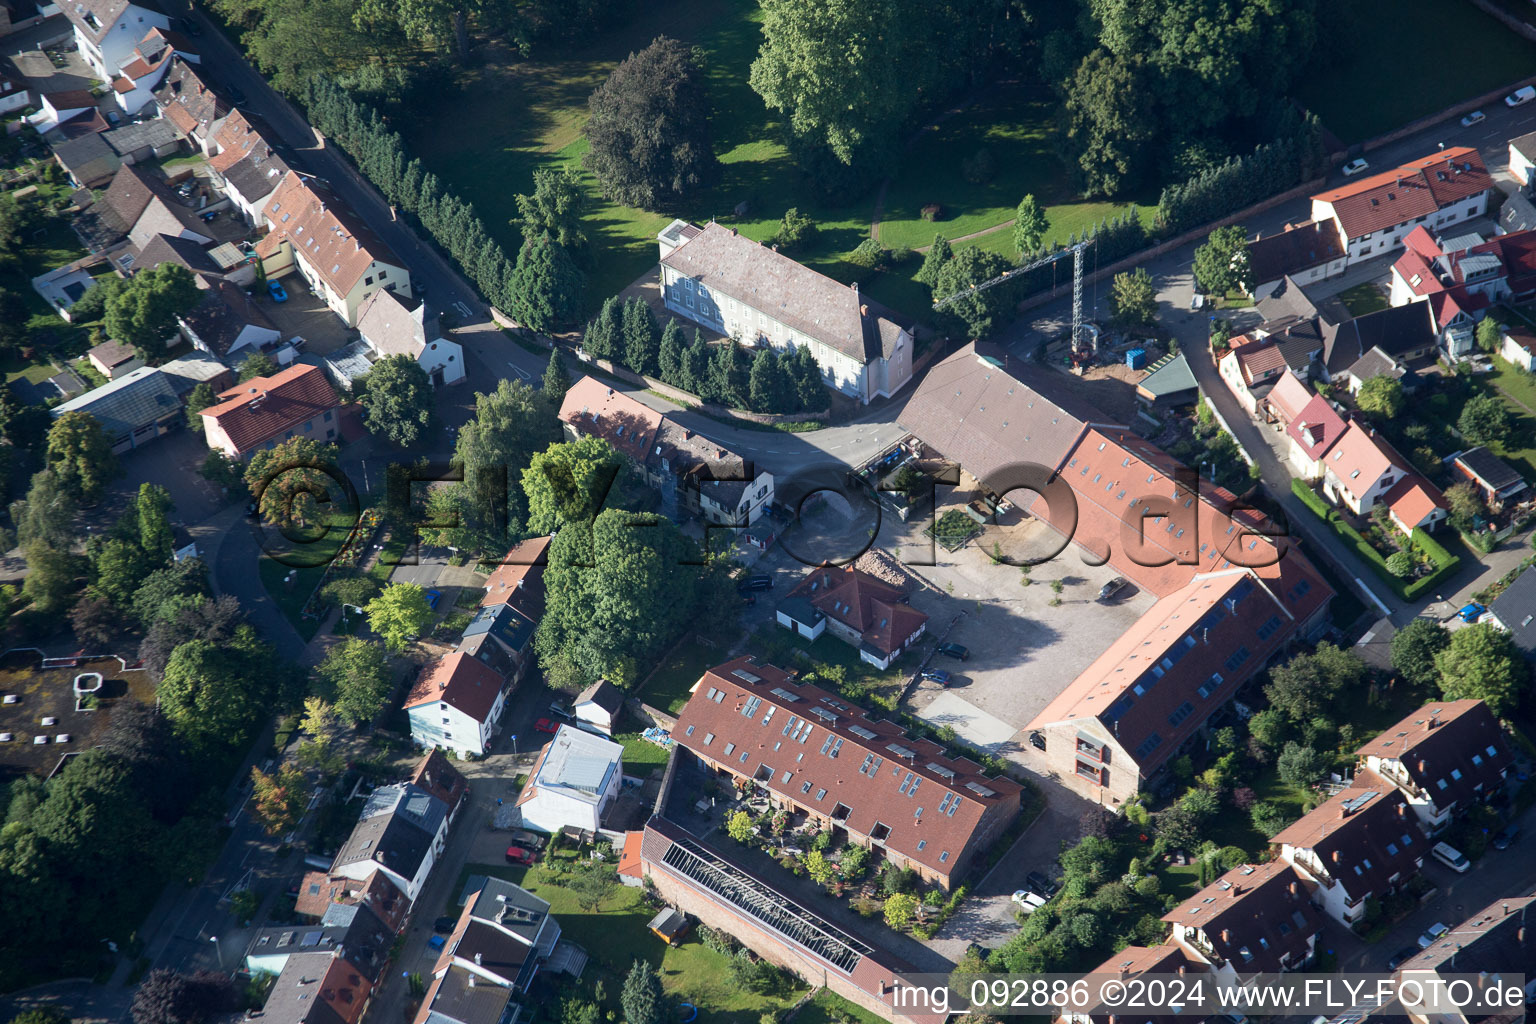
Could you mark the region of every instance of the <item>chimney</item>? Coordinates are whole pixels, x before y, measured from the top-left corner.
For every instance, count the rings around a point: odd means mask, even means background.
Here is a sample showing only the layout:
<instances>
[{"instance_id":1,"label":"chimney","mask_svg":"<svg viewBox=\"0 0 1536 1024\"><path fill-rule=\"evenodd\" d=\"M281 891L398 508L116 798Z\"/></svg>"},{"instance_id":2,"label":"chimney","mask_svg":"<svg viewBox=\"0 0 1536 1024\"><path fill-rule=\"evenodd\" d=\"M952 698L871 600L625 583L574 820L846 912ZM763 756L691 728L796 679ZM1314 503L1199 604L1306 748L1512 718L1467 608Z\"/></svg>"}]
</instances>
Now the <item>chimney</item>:
<instances>
[{"instance_id":1,"label":"chimney","mask_svg":"<svg viewBox=\"0 0 1536 1024\"><path fill-rule=\"evenodd\" d=\"M1292 898L1296 898L1298 895L1298 886L1296 882L1292 881L1287 887Z\"/></svg>"},{"instance_id":2,"label":"chimney","mask_svg":"<svg viewBox=\"0 0 1536 1024\"><path fill-rule=\"evenodd\" d=\"M1431 731L1435 728L1438 723L1438 719L1432 716L1426 719L1425 726L1426 732Z\"/></svg>"},{"instance_id":3,"label":"chimney","mask_svg":"<svg viewBox=\"0 0 1536 1024\"><path fill-rule=\"evenodd\" d=\"M1230 889L1230 894L1233 899L1237 898L1242 891L1242 886L1235 884L1233 884Z\"/></svg>"},{"instance_id":4,"label":"chimney","mask_svg":"<svg viewBox=\"0 0 1536 1024\"><path fill-rule=\"evenodd\" d=\"M732 237L737 237L738 233L737 229L733 227L730 231Z\"/></svg>"},{"instance_id":5,"label":"chimney","mask_svg":"<svg viewBox=\"0 0 1536 1024\"><path fill-rule=\"evenodd\" d=\"M776 242L770 246L772 252L778 252L778 246Z\"/></svg>"},{"instance_id":6,"label":"chimney","mask_svg":"<svg viewBox=\"0 0 1536 1024\"><path fill-rule=\"evenodd\" d=\"M474 954L474 960L477 966L483 966L483 954L478 952Z\"/></svg>"},{"instance_id":7,"label":"chimney","mask_svg":"<svg viewBox=\"0 0 1536 1024\"><path fill-rule=\"evenodd\" d=\"M1511 912L1507 901L1502 904L1503 913L1507 916Z\"/></svg>"},{"instance_id":8,"label":"chimney","mask_svg":"<svg viewBox=\"0 0 1536 1024\"><path fill-rule=\"evenodd\" d=\"M1229 929L1223 929L1220 936L1223 943L1230 943L1231 939L1231 934Z\"/></svg>"},{"instance_id":9,"label":"chimney","mask_svg":"<svg viewBox=\"0 0 1536 1024\"><path fill-rule=\"evenodd\" d=\"M1404 802L1397 805L1397 811L1399 818L1406 818L1407 806Z\"/></svg>"},{"instance_id":10,"label":"chimney","mask_svg":"<svg viewBox=\"0 0 1536 1024\"><path fill-rule=\"evenodd\" d=\"M1341 819L1349 817L1349 807L1346 805L1341 805L1339 811L1339 816Z\"/></svg>"},{"instance_id":11,"label":"chimney","mask_svg":"<svg viewBox=\"0 0 1536 1024\"><path fill-rule=\"evenodd\" d=\"M850 289L856 294L858 293L859 289L858 283L859 282L855 281L850 284Z\"/></svg>"},{"instance_id":12,"label":"chimney","mask_svg":"<svg viewBox=\"0 0 1536 1024\"><path fill-rule=\"evenodd\" d=\"M467 978L467 986L471 988L475 987L476 983L476 976L470 971Z\"/></svg>"},{"instance_id":13,"label":"chimney","mask_svg":"<svg viewBox=\"0 0 1536 1024\"><path fill-rule=\"evenodd\" d=\"M1339 850L1334 850L1331 855L1331 859L1334 864L1339 864L1341 860L1341 854Z\"/></svg>"}]
</instances>

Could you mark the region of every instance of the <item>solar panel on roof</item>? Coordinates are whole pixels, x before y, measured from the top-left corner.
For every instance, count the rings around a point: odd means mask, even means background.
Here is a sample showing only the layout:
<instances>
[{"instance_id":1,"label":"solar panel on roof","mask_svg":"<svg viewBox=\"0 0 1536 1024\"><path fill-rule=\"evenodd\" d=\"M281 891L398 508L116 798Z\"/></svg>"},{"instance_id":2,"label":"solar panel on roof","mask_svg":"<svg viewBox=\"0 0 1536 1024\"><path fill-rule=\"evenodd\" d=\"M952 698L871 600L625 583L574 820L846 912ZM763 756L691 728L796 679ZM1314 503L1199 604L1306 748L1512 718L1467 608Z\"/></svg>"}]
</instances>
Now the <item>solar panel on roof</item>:
<instances>
[{"instance_id":1,"label":"solar panel on roof","mask_svg":"<svg viewBox=\"0 0 1536 1024\"><path fill-rule=\"evenodd\" d=\"M965 784L966 788L976 793L980 796L988 798L996 796L996 792L976 782L972 781Z\"/></svg>"},{"instance_id":2,"label":"solar panel on roof","mask_svg":"<svg viewBox=\"0 0 1536 1024\"><path fill-rule=\"evenodd\" d=\"M731 672L731 675L737 678L750 683L761 683L761 677L744 669L736 669Z\"/></svg>"},{"instance_id":3,"label":"solar panel on roof","mask_svg":"<svg viewBox=\"0 0 1536 1024\"><path fill-rule=\"evenodd\" d=\"M855 735L866 740L873 740L877 738L877 733L862 726L858 725L851 725L848 730Z\"/></svg>"},{"instance_id":4,"label":"solar panel on roof","mask_svg":"<svg viewBox=\"0 0 1536 1024\"><path fill-rule=\"evenodd\" d=\"M831 723L837 723L839 716L833 712L817 707L812 707L809 711L825 721Z\"/></svg>"},{"instance_id":5,"label":"solar panel on roof","mask_svg":"<svg viewBox=\"0 0 1536 1024\"><path fill-rule=\"evenodd\" d=\"M771 690L771 694L787 702L797 702L801 700L799 696L788 691L781 687L777 687Z\"/></svg>"}]
</instances>

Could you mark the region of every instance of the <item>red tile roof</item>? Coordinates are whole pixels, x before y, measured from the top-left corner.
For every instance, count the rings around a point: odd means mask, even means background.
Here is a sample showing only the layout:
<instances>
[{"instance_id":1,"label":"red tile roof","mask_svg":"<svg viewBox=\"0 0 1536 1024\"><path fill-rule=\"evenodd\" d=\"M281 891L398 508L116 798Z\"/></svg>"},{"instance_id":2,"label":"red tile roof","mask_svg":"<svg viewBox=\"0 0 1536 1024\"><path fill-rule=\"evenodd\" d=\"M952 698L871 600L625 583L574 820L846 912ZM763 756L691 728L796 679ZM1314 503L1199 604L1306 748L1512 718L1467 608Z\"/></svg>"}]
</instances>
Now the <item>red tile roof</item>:
<instances>
[{"instance_id":1,"label":"red tile roof","mask_svg":"<svg viewBox=\"0 0 1536 1024\"><path fill-rule=\"evenodd\" d=\"M1326 471L1333 475L1353 496L1360 497L1378 480L1394 469L1392 454L1376 439L1373 431L1352 420L1334 445L1327 453L1323 460Z\"/></svg>"},{"instance_id":2,"label":"red tile roof","mask_svg":"<svg viewBox=\"0 0 1536 1024\"><path fill-rule=\"evenodd\" d=\"M1296 420L1315 395L1311 389L1288 370L1282 374L1269 394L1267 400L1272 408L1278 413L1287 425Z\"/></svg>"},{"instance_id":3,"label":"red tile roof","mask_svg":"<svg viewBox=\"0 0 1536 1024\"><path fill-rule=\"evenodd\" d=\"M582 435L602 437L620 451L643 465L649 457L653 442L662 425L664 415L592 376L585 376L573 383L564 398L559 413L559 420L570 425Z\"/></svg>"},{"instance_id":4,"label":"red tile roof","mask_svg":"<svg viewBox=\"0 0 1536 1024\"><path fill-rule=\"evenodd\" d=\"M310 365L296 365L270 376L252 378L219 394L219 403L201 411L201 415L217 422L240 453L248 452L294 427L337 407L337 397L323 369Z\"/></svg>"},{"instance_id":5,"label":"red tile roof","mask_svg":"<svg viewBox=\"0 0 1536 1024\"><path fill-rule=\"evenodd\" d=\"M346 1024L356 1024L361 1017L373 987L345 958L338 956L333 959L329 969L320 981L318 993L319 999L330 1006Z\"/></svg>"},{"instance_id":6,"label":"red tile roof","mask_svg":"<svg viewBox=\"0 0 1536 1024\"><path fill-rule=\"evenodd\" d=\"M1234 354L1248 384L1259 382L1287 368L1287 364L1283 354L1277 345L1267 344L1249 344L1236 349Z\"/></svg>"},{"instance_id":7,"label":"red tile roof","mask_svg":"<svg viewBox=\"0 0 1536 1024\"><path fill-rule=\"evenodd\" d=\"M1296 870L1284 862L1276 861L1261 865L1244 865L1233 869L1162 917L1163 922L1203 929L1215 957L1230 963L1240 975L1279 972L1283 964L1294 967L1308 950L1308 940L1319 933L1323 918L1310 902L1306 885Z\"/></svg>"},{"instance_id":8,"label":"red tile roof","mask_svg":"<svg viewBox=\"0 0 1536 1024\"><path fill-rule=\"evenodd\" d=\"M485 722L505 682L502 676L489 666L463 652L456 651L441 658L422 674L403 705L407 709L435 702L446 702L478 722Z\"/></svg>"},{"instance_id":9,"label":"red tile roof","mask_svg":"<svg viewBox=\"0 0 1536 1024\"><path fill-rule=\"evenodd\" d=\"M946 876L953 871L990 811L999 806L1017 808L1023 788L1009 778L989 778L974 761L949 757L941 745L910 736L895 723L876 719L825 690L799 682L779 668L742 657L706 671L671 732L675 740L701 757L745 777L761 777L763 787L836 819L843 808L842 824L852 832L869 837L882 825L888 828L887 847Z\"/></svg>"},{"instance_id":10,"label":"red tile roof","mask_svg":"<svg viewBox=\"0 0 1536 1024\"><path fill-rule=\"evenodd\" d=\"M838 569L823 567L814 569L789 593L788 598L802 598L824 614L860 634L864 642L887 657L901 651L909 638L926 624L929 616L905 603L906 595L901 588L848 565Z\"/></svg>"},{"instance_id":11,"label":"red tile roof","mask_svg":"<svg viewBox=\"0 0 1536 1024\"><path fill-rule=\"evenodd\" d=\"M402 891L379 870L374 870L363 880L340 876L331 876L325 871L310 871L302 878L294 912L307 917L321 918L332 903L366 905L391 932L399 933L410 909L410 901Z\"/></svg>"},{"instance_id":12,"label":"red tile roof","mask_svg":"<svg viewBox=\"0 0 1536 1024\"><path fill-rule=\"evenodd\" d=\"M258 254L266 256L275 252L277 242L288 241L308 265L341 295L348 295L376 261L391 267L402 267L399 258L339 197L317 181L289 171L261 210L272 230L258 244Z\"/></svg>"},{"instance_id":13,"label":"red tile roof","mask_svg":"<svg viewBox=\"0 0 1536 1024\"><path fill-rule=\"evenodd\" d=\"M512 547L486 581L486 592L481 602L481 607L494 607L509 603L533 622L538 622L543 613L545 591L543 579L547 563L547 551L552 538L547 536L524 540Z\"/></svg>"},{"instance_id":14,"label":"red tile roof","mask_svg":"<svg viewBox=\"0 0 1536 1024\"><path fill-rule=\"evenodd\" d=\"M643 875L643 866L641 852L644 835L644 830L634 830L626 833L625 839L617 867L617 872L620 876L638 879Z\"/></svg>"},{"instance_id":15,"label":"red tile roof","mask_svg":"<svg viewBox=\"0 0 1536 1024\"><path fill-rule=\"evenodd\" d=\"M1387 492L1383 499L1396 519L1411 530L1419 527L1437 510L1449 508L1449 504L1439 489L1416 475L1410 474L1402 479Z\"/></svg>"},{"instance_id":16,"label":"red tile roof","mask_svg":"<svg viewBox=\"0 0 1536 1024\"><path fill-rule=\"evenodd\" d=\"M1312 201L1330 204L1346 236L1351 239L1431 215L1443 207L1492 188L1492 180L1477 150L1469 147L1456 147L1443 150L1384 172L1314 196Z\"/></svg>"},{"instance_id":17,"label":"red tile roof","mask_svg":"<svg viewBox=\"0 0 1536 1024\"><path fill-rule=\"evenodd\" d=\"M1323 456L1347 429L1347 424L1322 395L1315 395L1286 428L1286 432L1303 450L1308 458L1315 460Z\"/></svg>"},{"instance_id":18,"label":"red tile roof","mask_svg":"<svg viewBox=\"0 0 1536 1024\"><path fill-rule=\"evenodd\" d=\"M449 809L449 815L454 814L468 789L467 780L450 763L442 751L435 749L422 758L412 773L410 781L425 791L443 801Z\"/></svg>"}]
</instances>

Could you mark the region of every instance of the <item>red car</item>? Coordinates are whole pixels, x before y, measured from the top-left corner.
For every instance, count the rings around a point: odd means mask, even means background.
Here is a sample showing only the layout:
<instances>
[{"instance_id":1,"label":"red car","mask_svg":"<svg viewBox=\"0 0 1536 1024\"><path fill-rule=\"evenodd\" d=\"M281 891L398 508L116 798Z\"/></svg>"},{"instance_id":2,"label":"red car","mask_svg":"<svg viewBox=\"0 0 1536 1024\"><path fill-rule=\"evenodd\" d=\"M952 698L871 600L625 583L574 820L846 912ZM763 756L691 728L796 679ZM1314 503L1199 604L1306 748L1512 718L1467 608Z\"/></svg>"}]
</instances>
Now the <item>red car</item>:
<instances>
[{"instance_id":1,"label":"red car","mask_svg":"<svg viewBox=\"0 0 1536 1024\"><path fill-rule=\"evenodd\" d=\"M535 862L536 856L534 852L520 846L514 845L508 847L505 853L506 863L517 865L530 866Z\"/></svg>"},{"instance_id":2,"label":"red car","mask_svg":"<svg viewBox=\"0 0 1536 1024\"><path fill-rule=\"evenodd\" d=\"M558 731L559 726L547 718L539 718L534 725L536 731L553 734Z\"/></svg>"}]
</instances>

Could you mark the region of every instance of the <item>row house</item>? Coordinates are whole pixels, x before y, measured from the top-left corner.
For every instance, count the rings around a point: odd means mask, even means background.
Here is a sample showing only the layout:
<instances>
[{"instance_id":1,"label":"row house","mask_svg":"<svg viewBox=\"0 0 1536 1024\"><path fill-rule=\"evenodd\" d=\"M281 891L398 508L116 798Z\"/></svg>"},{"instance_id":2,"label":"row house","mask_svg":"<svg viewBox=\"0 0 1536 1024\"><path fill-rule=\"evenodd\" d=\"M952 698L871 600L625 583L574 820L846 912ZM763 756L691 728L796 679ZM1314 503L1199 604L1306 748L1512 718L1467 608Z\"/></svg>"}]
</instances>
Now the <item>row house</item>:
<instances>
[{"instance_id":1,"label":"row house","mask_svg":"<svg viewBox=\"0 0 1536 1024\"><path fill-rule=\"evenodd\" d=\"M1404 795L1384 779L1369 770L1358 771L1349 786L1272 838L1281 858L1302 875L1316 904L1333 919L1348 927L1363 919L1369 898L1379 900L1397 890L1418 873L1430 845Z\"/></svg>"},{"instance_id":2,"label":"row house","mask_svg":"<svg viewBox=\"0 0 1536 1024\"><path fill-rule=\"evenodd\" d=\"M1497 719L1483 702L1471 699L1427 704L1358 749L1360 766L1390 783L1401 793L1425 830L1432 837L1445 831L1456 816L1500 793L1514 759Z\"/></svg>"},{"instance_id":3,"label":"row house","mask_svg":"<svg viewBox=\"0 0 1536 1024\"><path fill-rule=\"evenodd\" d=\"M967 870L975 856L1006 830L1020 812L1022 788L1010 779L987 777L975 762L950 756L940 744L910 736L895 723L879 720L825 690L800 682L783 670L742 656L704 673L671 733L675 741L741 788L758 787L767 792L775 805L805 814L853 843L880 850L888 862L916 871L925 879L949 890Z\"/></svg>"},{"instance_id":4,"label":"row house","mask_svg":"<svg viewBox=\"0 0 1536 1024\"><path fill-rule=\"evenodd\" d=\"M858 650L860 659L883 671L925 632L928 615L910 606L905 590L849 565L838 569L820 566L803 579L776 608L776 622L813 641L826 632Z\"/></svg>"},{"instance_id":5,"label":"row house","mask_svg":"<svg viewBox=\"0 0 1536 1024\"><path fill-rule=\"evenodd\" d=\"M1406 237L1404 254L1392 265L1390 301L1395 306L1422 300L1429 302L1446 352L1453 359L1471 355L1475 346L1475 329L1491 305L1504 301L1524 302L1536 295L1536 231L1520 231L1486 239L1472 231L1436 236L1420 226Z\"/></svg>"},{"instance_id":6,"label":"row house","mask_svg":"<svg viewBox=\"0 0 1536 1024\"><path fill-rule=\"evenodd\" d=\"M1436 232L1448 225L1462 223L1486 213L1495 185L1476 148L1449 147L1385 172L1362 178L1312 197L1311 218L1315 223L1333 222L1350 263L1394 251L1411 231L1420 226Z\"/></svg>"},{"instance_id":7,"label":"row house","mask_svg":"<svg viewBox=\"0 0 1536 1024\"><path fill-rule=\"evenodd\" d=\"M1480 984L1508 986L1523 978L1526 1005L1536 996L1536 895L1517 895L1498 899L1444 932L1432 944L1399 966L1401 981L1421 984L1426 992L1445 991L1444 986L1458 976L1476 975ZM1470 1024L1474 1021L1487 1022L1523 1019L1523 1007L1501 1014L1480 1014L1442 999L1437 1005L1406 1007L1407 1017L1415 1024Z\"/></svg>"},{"instance_id":8,"label":"row house","mask_svg":"<svg viewBox=\"0 0 1536 1024\"><path fill-rule=\"evenodd\" d=\"M504 677L497 669L466 652L455 651L436 660L423 670L403 704L409 722L412 742L421 747L451 750L461 757L481 756L489 752L490 741L496 732L505 708L508 688Z\"/></svg>"},{"instance_id":9,"label":"row house","mask_svg":"<svg viewBox=\"0 0 1536 1024\"><path fill-rule=\"evenodd\" d=\"M199 64L200 58L196 45L181 35L157 27L150 29L136 45L130 59L121 66L110 82L114 100L123 112L130 115L137 114L155 99L155 92L160 86L176 58L187 64Z\"/></svg>"},{"instance_id":10,"label":"row house","mask_svg":"<svg viewBox=\"0 0 1536 1024\"><path fill-rule=\"evenodd\" d=\"M111 81L125 65L136 59L136 47L151 29L170 30L170 20L159 4L149 0L66 0L58 6L71 25L80 54L102 81Z\"/></svg>"},{"instance_id":11,"label":"row house","mask_svg":"<svg viewBox=\"0 0 1536 1024\"><path fill-rule=\"evenodd\" d=\"M629 458L636 471L661 494L663 511L669 514L679 510L699 516L709 524L735 528L752 526L766 512L774 497L773 475L715 442L589 375L574 381L563 401L558 415L567 438L600 437Z\"/></svg>"},{"instance_id":12,"label":"row house","mask_svg":"<svg viewBox=\"0 0 1536 1024\"><path fill-rule=\"evenodd\" d=\"M175 127L179 135L198 153L209 157L214 151L214 140L221 122L233 109L200 75L192 63L174 58L162 83L154 92L160 115Z\"/></svg>"},{"instance_id":13,"label":"row house","mask_svg":"<svg viewBox=\"0 0 1536 1024\"><path fill-rule=\"evenodd\" d=\"M262 224L261 209L291 169L254 123L241 110L233 110L220 121L212 139L214 152L207 162L214 173L214 180L248 224L258 226Z\"/></svg>"},{"instance_id":14,"label":"row house","mask_svg":"<svg viewBox=\"0 0 1536 1024\"><path fill-rule=\"evenodd\" d=\"M1193 976L1208 973L1209 965L1189 957L1177 944L1165 942L1149 947L1132 945L1120 950L1088 973L1126 980L1143 976ZM1128 1021L1123 1008L1100 1005L1063 1014L1056 1018L1056 1024L1123 1024ZM1166 1013L1137 1012L1133 1016L1135 1024L1182 1024L1189 1020L1174 1012L1179 1008L1171 1005Z\"/></svg>"},{"instance_id":15,"label":"row house","mask_svg":"<svg viewBox=\"0 0 1536 1024\"><path fill-rule=\"evenodd\" d=\"M1259 975L1300 970L1312 961L1323 919L1310 900L1305 880L1290 864L1280 860L1261 865L1242 865L1229 871L1163 916L1162 920L1171 926L1169 941L1191 959L1206 966L1220 985L1242 985Z\"/></svg>"},{"instance_id":16,"label":"row house","mask_svg":"<svg viewBox=\"0 0 1536 1024\"><path fill-rule=\"evenodd\" d=\"M1295 225L1287 223L1281 232L1252 239L1248 244L1250 295L1256 301L1263 297L1270 297L1283 288L1309 285L1342 274L1348 262L1338 225L1333 219L1308 221Z\"/></svg>"},{"instance_id":17,"label":"row house","mask_svg":"<svg viewBox=\"0 0 1536 1024\"><path fill-rule=\"evenodd\" d=\"M798 262L713 221L702 228L677 219L659 233L661 287L666 309L722 334L740 339L743 344L790 351L808 345L828 387L865 404L876 398L893 396L910 382L913 370L913 326L899 322L896 314L858 292L858 285L845 285Z\"/></svg>"},{"instance_id":18,"label":"row house","mask_svg":"<svg viewBox=\"0 0 1536 1024\"><path fill-rule=\"evenodd\" d=\"M1412 469L1396 450L1373 429L1351 420L1316 460L1322 469L1321 483L1324 496L1358 516L1368 515L1381 504L1388 509L1390 521L1403 533L1411 534L1414 529L1430 530L1447 520L1450 505L1441 491Z\"/></svg>"},{"instance_id":19,"label":"row house","mask_svg":"<svg viewBox=\"0 0 1536 1024\"><path fill-rule=\"evenodd\" d=\"M414 903L445 846L449 822L449 809L444 801L412 782L378 788L369 796L356 826L333 860L329 875L363 881L378 870Z\"/></svg>"}]
</instances>

